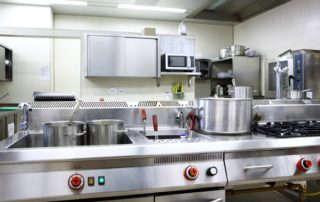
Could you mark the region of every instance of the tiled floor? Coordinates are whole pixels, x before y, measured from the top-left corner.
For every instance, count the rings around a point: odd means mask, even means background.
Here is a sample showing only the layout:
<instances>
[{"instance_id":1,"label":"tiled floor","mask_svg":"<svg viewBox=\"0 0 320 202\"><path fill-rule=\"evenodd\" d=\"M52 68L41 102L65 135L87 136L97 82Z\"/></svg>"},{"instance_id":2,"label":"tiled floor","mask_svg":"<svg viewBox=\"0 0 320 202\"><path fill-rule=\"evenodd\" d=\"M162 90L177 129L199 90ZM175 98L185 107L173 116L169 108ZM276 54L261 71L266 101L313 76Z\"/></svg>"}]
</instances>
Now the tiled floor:
<instances>
[{"instance_id":1,"label":"tiled floor","mask_svg":"<svg viewBox=\"0 0 320 202\"><path fill-rule=\"evenodd\" d=\"M226 202L293 202L293 200L289 198L288 198L280 193L275 191L271 191L273 192L266 192L254 193L246 194L228 195L226 197Z\"/></svg>"}]
</instances>

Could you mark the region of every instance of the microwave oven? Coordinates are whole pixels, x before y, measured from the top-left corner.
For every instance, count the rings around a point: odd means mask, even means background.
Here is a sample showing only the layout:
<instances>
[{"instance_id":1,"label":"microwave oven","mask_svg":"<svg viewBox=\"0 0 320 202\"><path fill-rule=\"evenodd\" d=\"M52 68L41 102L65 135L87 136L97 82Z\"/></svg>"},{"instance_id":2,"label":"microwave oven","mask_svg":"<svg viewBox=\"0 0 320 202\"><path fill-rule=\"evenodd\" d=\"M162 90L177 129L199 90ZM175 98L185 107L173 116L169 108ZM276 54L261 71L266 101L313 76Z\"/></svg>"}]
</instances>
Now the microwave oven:
<instances>
[{"instance_id":1,"label":"microwave oven","mask_svg":"<svg viewBox=\"0 0 320 202\"><path fill-rule=\"evenodd\" d=\"M194 56L185 55L173 54L163 54L161 57L161 70L164 71L177 71L188 72L195 71L195 60Z\"/></svg>"}]
</instances>

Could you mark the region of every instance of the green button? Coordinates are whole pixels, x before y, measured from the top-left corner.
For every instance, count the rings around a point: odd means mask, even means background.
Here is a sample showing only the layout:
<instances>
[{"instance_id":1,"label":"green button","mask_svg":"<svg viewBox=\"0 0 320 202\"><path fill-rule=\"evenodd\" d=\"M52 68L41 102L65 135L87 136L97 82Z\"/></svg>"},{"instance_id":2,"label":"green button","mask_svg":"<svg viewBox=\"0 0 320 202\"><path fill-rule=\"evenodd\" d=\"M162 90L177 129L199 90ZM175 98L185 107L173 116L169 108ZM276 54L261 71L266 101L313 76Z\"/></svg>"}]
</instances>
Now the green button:
<instances>
[{"instance_id":1,"label":"green button","mask_svg":"<svg viewBox=\"0 0 320 202\"><path fill-rule=\"evenodd\" d=\"M105 177L103 176L99 176L98 179L98 184L100 185L104 185L105 183Z\"/></svg>"}]
</instances>

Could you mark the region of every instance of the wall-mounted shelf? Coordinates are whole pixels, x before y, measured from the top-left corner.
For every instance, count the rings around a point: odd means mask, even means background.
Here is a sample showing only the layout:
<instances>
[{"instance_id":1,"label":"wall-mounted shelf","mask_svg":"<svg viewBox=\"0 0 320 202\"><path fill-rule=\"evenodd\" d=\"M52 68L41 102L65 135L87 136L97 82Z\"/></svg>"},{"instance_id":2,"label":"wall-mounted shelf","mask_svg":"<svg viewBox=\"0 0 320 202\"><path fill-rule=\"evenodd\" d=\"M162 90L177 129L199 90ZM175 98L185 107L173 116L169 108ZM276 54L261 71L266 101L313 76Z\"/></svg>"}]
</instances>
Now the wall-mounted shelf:
<instances>
[{"instance_id":1,"label":"wall-mounted shelf","mask_svg":"<svg viewBox=\"0 0 320 202\"><path fill-rule=\"evenodd\" d=\"M179 75L194 76L199 76L202 74L199 72L161 72L161 75Z\"/></svg>"},{"instance_id":2,"label":"wall-mounted shelf","mask_svg":"<svg viewBox=\"0 0 320 202\"><path fill-rule=\"evenodd\" d=\"M171 76L169 75L178 76L188 76L188 87L192 86L191 85L191 78L195 76L199 76L202 74L199 72L160 72L160 75L163 76ZM159 88L160 84L160 81L161 77L158 77L157 80L157 85Z\"/></svg>"}]
</instances>

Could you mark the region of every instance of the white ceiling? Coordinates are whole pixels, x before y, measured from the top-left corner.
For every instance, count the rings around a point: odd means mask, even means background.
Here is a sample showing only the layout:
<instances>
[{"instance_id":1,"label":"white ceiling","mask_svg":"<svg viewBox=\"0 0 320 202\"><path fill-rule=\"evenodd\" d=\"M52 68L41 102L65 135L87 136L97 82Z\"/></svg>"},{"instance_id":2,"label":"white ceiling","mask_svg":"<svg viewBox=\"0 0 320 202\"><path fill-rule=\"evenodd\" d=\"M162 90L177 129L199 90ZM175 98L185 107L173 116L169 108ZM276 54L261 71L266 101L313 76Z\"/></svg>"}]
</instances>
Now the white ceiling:
<instances>
[{"instance_id":1,"label":"white ceiling","mask_svg":"<svg viewBox=\"0 0 320 202\"><path fill-rule=\"evenodd\" d=\"M54 13L59 14L77 15L98 16L145 19L158 20L179 21L183 20L195 22L221 24L236 24L244 20L266 11L282 4L290 0L75 0L78 1L85 1L89 4L86 6L64 5L51 5ZM150 6L186 9L187 13L178 13L158 11L134 10L118 8L116 7L120 4L128 4ZM24 1L24 4L30 4L31 0L0 0L0 2L9 3Z\"/></svg>"}]
</instances>

